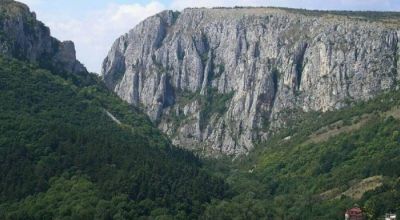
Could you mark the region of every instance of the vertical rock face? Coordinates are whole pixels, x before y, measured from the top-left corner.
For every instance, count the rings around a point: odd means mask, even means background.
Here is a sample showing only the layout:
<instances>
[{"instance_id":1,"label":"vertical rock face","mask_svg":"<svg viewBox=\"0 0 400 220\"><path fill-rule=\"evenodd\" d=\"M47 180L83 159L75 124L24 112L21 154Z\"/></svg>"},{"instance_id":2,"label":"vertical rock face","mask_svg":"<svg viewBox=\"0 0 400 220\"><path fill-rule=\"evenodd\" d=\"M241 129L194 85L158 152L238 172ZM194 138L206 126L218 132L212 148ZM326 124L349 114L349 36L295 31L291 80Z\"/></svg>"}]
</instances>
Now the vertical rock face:
<instances>
[{"instance_id":1,"label":"vertical rock face","mask_svg":"<svg viewBox=\"0 0 400 220\"><path fill-rule=\"evenodd\" d=\"M125 100L137 106L142 106L154 122L173 139L174 143L180 146L210 154L218 152L232 155L245 153L253 147L254 141L265 138L277 128L284 126L287 114L293 110L310 111L327 111L344 107L349 101L366 100L383 91L394 87L398 79L399 65L398 39L400 27L392 18L368 20L361 15L343 15L335 13L321 13L271 8L241 8L229 9L186 9L182 13L165 11L145 20L128 33L116 40L103 64L103 75L107 86Z\"/></svg>"},{"instance_id":2,"label":"vertical rock face","mask_svg":"<svg viewBox=\"0 0 400 220\"><path fill-rule=\"evenodd\" d=\"M74 44L69 41L65 42L61 42L50 36L50 32L49 28L39 21L36 20L36 15L28 10L30 9L24 4L10 0L0 0L0 54L7 56L14 57L18 59L25 60L38 64L42 67L75 73L86 72L85 67L80 63L76 59Z\"/></svg>"}]
</instances>

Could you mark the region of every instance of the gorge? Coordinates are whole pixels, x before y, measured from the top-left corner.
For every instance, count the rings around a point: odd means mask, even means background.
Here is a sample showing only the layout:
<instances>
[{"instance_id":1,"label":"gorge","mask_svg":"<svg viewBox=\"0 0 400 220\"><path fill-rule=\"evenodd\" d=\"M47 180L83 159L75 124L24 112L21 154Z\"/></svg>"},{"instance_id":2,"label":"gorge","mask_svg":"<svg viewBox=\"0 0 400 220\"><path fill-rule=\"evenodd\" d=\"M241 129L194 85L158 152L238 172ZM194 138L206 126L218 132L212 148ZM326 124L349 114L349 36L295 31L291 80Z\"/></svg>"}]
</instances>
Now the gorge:
<instances>
[{"instance_id":1,"label":"gorge","mask_svg":"<svg viewBox=\"0 0 400 220\"><path fill-rule=\"evenodd\" d=\"M104 62L101 73L108 88L117 93L122 99L135 106L142 107L154 123L173 140L174 144L207 155L225 154L230 155L246 154L254 147L254 143L269 138L299 113L317 111L324 112L348 106L353 102L368 100L386 90L394 89L399 76L399 43L398 38L400 27L397 13L387 17L378 15L372 18L366 13L324 12L275 8L239 8L187 9L181 12L165 11L151 17L142 22L125 35L116 40Z\"/></svg>"}]
</instances>

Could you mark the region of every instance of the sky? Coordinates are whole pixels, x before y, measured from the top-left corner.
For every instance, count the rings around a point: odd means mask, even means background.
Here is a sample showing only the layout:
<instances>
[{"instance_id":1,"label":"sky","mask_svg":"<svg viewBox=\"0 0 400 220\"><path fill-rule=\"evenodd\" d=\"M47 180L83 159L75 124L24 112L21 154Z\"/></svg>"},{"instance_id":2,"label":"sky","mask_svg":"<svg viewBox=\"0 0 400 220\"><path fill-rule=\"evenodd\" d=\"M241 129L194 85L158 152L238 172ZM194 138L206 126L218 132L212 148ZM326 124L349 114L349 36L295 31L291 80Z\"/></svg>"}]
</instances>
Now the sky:
<instances>
[{"instance_id":1,"label":"sky","mask_svg":"<svg viewBox=\"0 0 400 220\"><path fill-rule=\"evenodd\" d=\"M102 61L105 58L115 39L127 32L142 20L163 10L169 9L176 10L182 10L187 7L242 6L276 6L298 8L328 10L368 10L391 11L400 11L400 0L18 0L28 5L32 11L36 12L38 19L50 27L52 35L60 40L71 40L75 43L78 59L92 72L100 73Z\"/></svg>"}]
</instances>

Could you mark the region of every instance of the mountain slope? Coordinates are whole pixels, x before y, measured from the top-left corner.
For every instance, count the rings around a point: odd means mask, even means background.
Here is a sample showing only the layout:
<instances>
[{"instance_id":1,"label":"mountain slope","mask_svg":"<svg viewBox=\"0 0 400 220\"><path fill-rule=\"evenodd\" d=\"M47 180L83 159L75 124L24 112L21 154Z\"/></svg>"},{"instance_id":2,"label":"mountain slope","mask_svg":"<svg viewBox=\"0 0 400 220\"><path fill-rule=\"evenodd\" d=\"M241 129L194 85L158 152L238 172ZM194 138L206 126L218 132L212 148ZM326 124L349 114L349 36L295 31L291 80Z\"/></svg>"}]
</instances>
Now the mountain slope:
<instances>
[{"instance_id":1,"label":"mountain slope","mask_svg":"<svg viewBox=\"0 0 400 220\"><path fill-rule=\"evenodd\" d=\"M225 218L229 219L247 210L239 204L252 204L249 212L254 213L254 218L285 219L343 219L344 211L356 204L360 205L368 219L377 219L390 212L400 214L400 178L400 155L400 92L394 91L376 97L368 102L361 102L350 108L324 113L313 112L305 114L293 121L288 129L283 129L266 143L261 143L246 157L239 157L236 162L222 161L214 161L209 167L216 167L215 172L223 174L236 193L233 199L216 202L208 207L206 214L211 219ZM224 217L222 213L233 213ZM230 164L227 168L224 163Z\"/></svg>"},{"instance_id":2,"label":"mountain slope","mask_svg":"<svg viewBox=\"0 0 400 220\"><path fill-rule=\"evenodd\" d=\"M399 172L400 122L400 95L397 84L397 23L398 13L372 14L374 18L365 19L366 13L354 13L349 17L343 12L316 12L282 9L190 9L180 15L172 12L164 12L142 23L137 29L157 26L156 31L144 37L140 52L151 56L131 62L124 54L136 53L135 44L136 30L118 40L105 63L111 69L104 75L105 85L97 76L69 68L55 61L60 59L79 66L73 53L42 53L40 38L35 37L37 32L18 28L33 23L40 24L24 5L9 0L0 2L0 10L8 13L2 23L7 36L17 30L23 30L24 40L0 40L3 46L12 41L23 54L3 51L0 61L0 219L342 219L344 211L355 203L360 205L369 218L376 219L386 212L399 212L400 192ZM281 21L300 22L311 22L319 28L331 28L330 24L348 22L345 27L333 26L334 40L328 57L334 63L344 62L344 67L328 64L327 76L309 76L318 81L308 85L304 80L310 68L312 43L308 42L301 63L292 49L302 45L281 47L276 59L264 73L261 69L246 72L253 57L257 65L265 65L262 60L271 51L260 45L277 41L261 41L252 54L246 41L251 34L240 26L255 20L276 27ZM136 103L147 108L149 114L159 107L164 108L159 126L182 127L177 133L169 133L179 143L193 144L201 140L216 141L217 150L227 154L247 152L237 135L234 139L235 145L222 145L231 143L228 136L256 132L248 146L254 147L247 156L223 157L218 160L208 159L206 164L189 152L174 147L140 110L121 100L107 89L115 87L119 95L129 100L138 100L136 88L142 88L152 101ZM202 49L211 47L213 29L203 32L210 35L199 36L190 27L203 25L187 23L188 34L180 38L175 26L189 20L207 21L210 14L219 22L216 12L220 13L224 23L229 15L238 33L238 44L226 45L229 50L237 47L238 66L217 65L218 60L231 59L229 54L215 48L207 53ZM340 60L342 48L337 48L341 28L354 28L366 48L356 52L358 58L356 64L347 57ZM171 83L176 66L168 66L170 54L165 62L162 53L174 54L163 46L171 36L179 38L176 58L185 63L179 88ZM203 73L194 71L199 56L204 68L205 85L203 91L185 88L194 81L186 74ZM232 109L240 106L261 115L262 127L246 127L243 123L254 123L254 118L240 112L232 113ZM196 131L190 128L213 133L212 127L216 122L221 129L217 139L196 139ZM288 102L281 121L267 120L263 117L271 118L280 101ZM259 104L269 100L271 93L257 93L271 88L275 97L270 110L260 111ZM315 106L303 100L309 95L322 100L338 99L335 104L310 100ZM313 87L326 84L331 95ZM353 50L352 37L341 42ZM293 74L302 78L301 82L289 80ZM342 89L349 93L348 97L335 94ZM344 73L340 71L349 67L362 71L355 73L347 69ZM259 137L264 132L270 132L266 141ZM30 45L36 45L35 53L27 52ZM239 118L244 122L237 125L230 119ZM227 83L224 91L220 91L222 80ZM180 132L188 137L181 142ZM234 126L238 126L238 133L232 133ZM124 68L139 71L133 74ZM9 21L15 22L10 26L4 26ZM215 25L228 33L224 26ZM341 78L342 74L353 78Z\"/></svg>"},{"instance_id":3,"label":"mountain slope","mask_svg":"<svg viewBox=\"0 0 400 220\"><path fill-rule=\"evenodd\" d=\"M201 161L191 153L175 148L170 142L151 122L145 114L129 105L110 92L97 76L87 73L85 69L75 68L80 65L73 54L61 52L47 51L47 46L62 46L63 44L50 37L48 30L39 22L35 20L33 15L25 5L12 1L0 1L0 12L7 15L1 18L1 30L9 39L0 41L1 45L12 44L14 49L0 52L0 63L0 219L146 219L150 218L177 219L196 218L202 214L205 204L214 198L221 198L228 192L222 180L211 175L203 169ZM26 31L25 26L32 24L34 31ZM75 64L71 66L62 64Z\"/></svg>"},{"instance_id":4,"label":"mountain slope","mask_svg":"<svg viewBox=\"0 0 400 220\"><path fill-rule=\"evenodd\" d=\"M161 214L184 216L192 214L196 217L201 211L201 204L216 196L221 197L225 190L223 182L210 176L201 170L201 162L190 153L174 148L169 142L151 123L146 116L130 107L108 92L99 82L93 81L92 86L80 87L49 72L18 61L0 58L0 99L2 104L0 108L0 173L0 198L2 218L29 217L39 219L43 217L52 218L75 215L85 218L87 213L93 219L103 201L111 211L104 210L104 215L115 215L121 204L126 204L128 212L122 215L126 218L150 215L155 208L164 208ZM53 198L64 191L64 180L66 186L77 184L77 188L90 184L90 195L77 194L71 202L78 203L85 208L69 207L68 201L47 205L50 201L41 197ZM112 114L122 122L121 126L112 120L106 111ZM74 193L75 187L72 187L67 193ZM134 208L141 205L145 207ZM119 197L125 198L119 201Z\"/></svg>"},{"instance_id":5,"label":"mountain slope","mask_svg":"<svg viewBox=\"0 0 400 220\"><path fill-rule=\"evenodd\" d=\"M103 75L107 86L125 100L134 105L143 107L152 120L180 146L212 155L220 153L231 155L247 153L259 139L267 140L278 128L285 127L288 119L296 112L325 111L339 109L354 101L367 100L386 90L393 89L398 77L399 48L398 33L400 26L398 21L399 13L359 12L325 12L271 8L223 8L201 9L187 9L182 12L165 11L149 18L138 25L127 34L116 40L103 64ZM207 105L208 100L214 100L215 105Z\"/></svg>"}]
</instances>

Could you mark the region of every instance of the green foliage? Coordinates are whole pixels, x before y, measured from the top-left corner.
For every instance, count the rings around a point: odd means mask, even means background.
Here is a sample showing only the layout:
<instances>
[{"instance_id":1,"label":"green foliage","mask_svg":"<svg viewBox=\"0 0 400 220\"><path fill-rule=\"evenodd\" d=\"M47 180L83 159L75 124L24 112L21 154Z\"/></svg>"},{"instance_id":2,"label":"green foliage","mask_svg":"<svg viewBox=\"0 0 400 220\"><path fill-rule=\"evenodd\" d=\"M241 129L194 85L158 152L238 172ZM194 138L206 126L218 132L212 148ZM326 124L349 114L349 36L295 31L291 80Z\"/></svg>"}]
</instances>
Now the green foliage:
<instances>
[{"instance_id":1,"label":"green foliage","mask_svg":"<svg viewBox=\"0 0 400 220\"><path fill-rule=\"evenodd\" d=\"M193 102L201 97L199 93L198 92L182 91L180 92L179 92L176 98L176 104L178 107L178 111L172 111L168 114L170 115L165 115L164 117L167 122L172 123L177 129L187 118L184 114L183 110L184 106Z\"/></svg>"},{"instance_id":2,"label":"green foliage","mask_svg":"<svg viewBox=\"0 0 400 220\"><path fill-rule=\"evenodd\" d=\"M178 105L183 106L184 106L200 98L201 96L199 92L181 91L178 95L177 97L177 101L176 101Z\"/></svg>"},{"instance_id":3,"label":"green foliage","mask_svg":"<svg viewBox=\"0 0 400 220\"><path fill-rule=\"evenodd\" d=\"M167 138L160 133L143 113L123 102L115 95L108 91L98 78L92 75L84 76L68 74L56 75L26 63L0 57L0 146L0 219L58 219L129 219L157 215L160 219L169 217L184 218L195 218L203 212L205 204L213 198L221 198L225 195L226 187L222 180L209 175L201 167L201 161L190 153L173 147ZM116 124L105 112L109 111L123 124Z\"/></svg>"},{"instance_id":4,"label":"green foliage","mask_svg":"<svg viewBox=\"0 0 400 220\"><path fill-rule=\"evenodd\" d=\"M209 219L231 219L235 217L239 219L259 219L259 217L240 216L240 214L229 216L221 216L226 212L233 212L241 208L237 203L251 203L260 212L259 216L269 219L343 219L344 211L356 203L360 204L371 219L376 219L388 212L399 212L400 186L399 182L400 172L398 168L400 164L400 121L385 113L395 107L400 105L400 94L397 90L379 96L367 102L362 102L342 110L323 113L304 113L300 111L288 113L301 115L294 117L287 130L282 130L267 142L259 144L253 152L231 164L227 159L222 162L216 161L211 161L208 166L216 173L226 178L234 193L233 199L227 199L220 201L215 201L206 208L205 216ZM337 126L349 126L360 121L361 116L368 114L368 122L351 132L342 133L331 138L327 141L316 143L309 142L310 134L315 134L319 129L337 123ZM384 176L383 185L372 191L365 193L361 200L340 195L356 183L371 176ZM323 198L321 194L336 189L336 194L329 198ZM290 135L290 140L282 140ZM250 197L246 195L255 195Z\"/></svg>"},{"instance_id":5,"label":"green foliage","mask_svg":"<svg viewBox=\"0 0 400 220\"><path fill-rule=\"evenodd\" d=\"M396 213L398 217L400 213L400 208L398 204L400 204L400 183L399 179L395 179L397 180L390 181L386 183L381 187L373 191L366 193L361 202L364 204L364 209L366 212L369 219L377 219L387 213Z\"/></svg>"},{"instance_id":6,"label":"green foliage","mask_svg":"<svg viewBox=\"0 0 400 220\"><path fill-rule=\"evenodd\" d=\"M393 19L395 20L400 18L400 13L396 12L388 12L366 11L331 11L315 10L295 9L285 8L281 8L284 10L294 13L298 13L310 16L319 16L330 15L345 16L349 18L356 18L363 19L369 21L381 21L387 19Z\"/></svg>"},{"instance_id":7,"label":"green foliage","mask_svg":"<svg viewBox=\"0 0 400 220\"><path fill-rule=\"evenodd\" d=\"M230 202L222 201L223 202L214 201L208 206L203 218L206 219L224 219L228 220L233 219L255 219L253 220L261 219L265 219L272 216L268 212L266 204L269 202L265 200L252 199L252 195L246 197L244 196L240 196L233 198Z\"/></svg>"},{"instance_id":8,"label":"green foliage","mask_svg":"<svg viewBox=\"0 0 400 220\"><path fill-rule=\"evenodd\" d=\"M209 54L207 52L203 52L205 53L201 54L201 60L203 64L207 63L207 62L209 59Z\"/></svg>"},{"instance_id":9,"label":"green foliage","mask_svg":"<svg viewBox=\"0 0 400 220\"><path fill-rule=\"evenodd\" d=\"M93 219L96 214L96 207L100 204L104 202L97 196L99 193L94 184L86 178L74 176L70 179L66 179L63 177L57 178L53 178L49 181L50 187L47 192L38 194L34 196L30 196L18 203L14 204L8 208L8 212L5 217L7 219L21 219L25 218L39 219L44 217L48 219L63 216L70 216L70 219Z\"/></svg>"},{"instance_id":10,"label":"green foliage","mask_svg":"<svg viewBox=\"0 0 400 220\"><path fill-rule=\"evenodd\" d=\"M343 16L347 18L354 18L369 21L381 21L390 20L395 21L400 18L400 12L390 11L345 11L323 10L315 10L299 9L280 7L264 7L265 9L269 8L287 11L287 12L306 15L309 16L317 17L330 15ZM235 6L234 9L239 9L239 10L243 9L247 10L264 8L259 6L255 7L239 6ZM213 7L216 9L231 9L233 8L227 7Z\"/></svg>"},{"instance_id":11,"label":"green foliage","mask_svg":"<svg viewBox=\"0 0 400 220\"><path fill-rule=\"evenodd\" d=\"M225 65L223 64L217 64L219 65L215 65L217 66L213 68L213 74L211 76L211 81L221 76L223 72L224 74L225 70Z\"/></svg>"},{"instance_id":12,"label":"green foliage","mask_svg":"<svg viewBox=\"0 0 400 220\"><path fill-rule=\"evenodd\" d=\"M192 92L184 91L180 92L177 98L176 102L181 108L188 104L198 100L202 109L200 110L201 115L201 119L200 123L202 128L214 114L222 115L228 109L228 105L234 94L233 92L228 93L224 94L218 93L217 89L209 88L206 95L202 95L198 92ZM172 112L167 120L173 123L178 126L187 118L183 114L183 112L179 112L178 116L176 112Z\"/></svg>"},{"instance_id":13,"label":"green foliage","mask_svg":"<svg viewBox=\"0 0 400 220\"><path fill-rule=\"evenodd\" d=\"M204 125L208 124L208 122L214 114L218 114L221 115L226 112L229 106L228 105L234 94L234 92L232 92L224 94L220 94L216 89L210 88L208 89L208 93L206 96L202 96L200 100L201 106L202 106L201 113L200 127L204 128Z\"/></svg>"}]
</instances>

